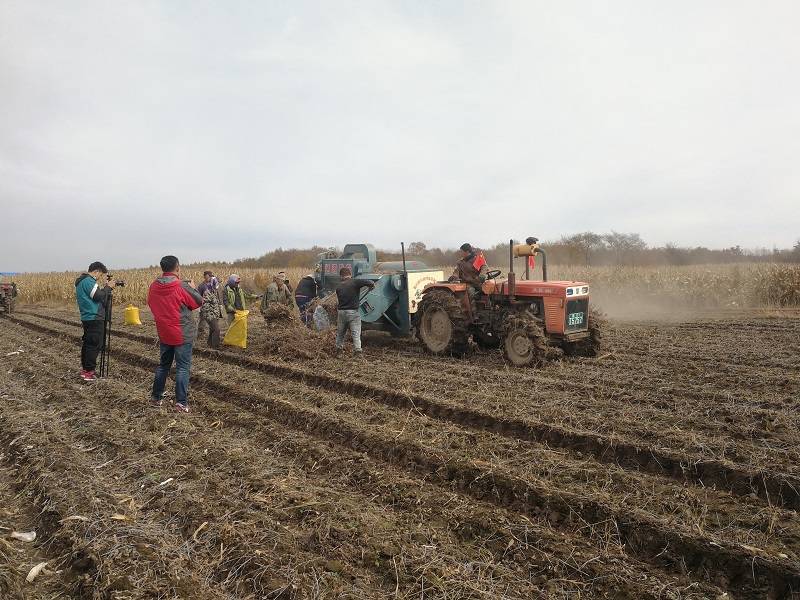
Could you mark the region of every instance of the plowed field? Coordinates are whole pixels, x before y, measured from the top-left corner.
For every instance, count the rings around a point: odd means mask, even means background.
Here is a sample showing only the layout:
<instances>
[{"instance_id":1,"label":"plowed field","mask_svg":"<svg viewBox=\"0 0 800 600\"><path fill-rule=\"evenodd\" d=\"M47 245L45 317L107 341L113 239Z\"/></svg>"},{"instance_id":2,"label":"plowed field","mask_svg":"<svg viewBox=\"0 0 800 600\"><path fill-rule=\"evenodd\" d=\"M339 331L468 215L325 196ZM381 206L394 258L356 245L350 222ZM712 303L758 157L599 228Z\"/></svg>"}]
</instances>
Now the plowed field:
<instances>
[{"instance_id":1,"label":"plowed field","mask_svg":"<svg viewBox=\"0 0 800 600\"><path fill-rule=\"evenodd\" d=\"M468 359L433 358L415 344L374 333L365 334L365 359L279 355L265 350L264 336L280 336L252 315L249 349L213 351L198 340L193 360L190 416L150 407L147 401L157 354L155 330L147 313L140 328L115 325L110 378L87 384L78 380L80 324L73 311L30 307L0 321L0 598L96 597L105 598L620 598L800 598L800 455L797 411L800 403L800 315L745 313L675 322L610 322L600 358L565 358L525 371L508 367L498 352L479 352ZM39 537L32 545L10 539L4 534L20 527L36 528ZM46 560L49 566L32 584L23 582L30 567Z\"/></svg>"}]
</instances>

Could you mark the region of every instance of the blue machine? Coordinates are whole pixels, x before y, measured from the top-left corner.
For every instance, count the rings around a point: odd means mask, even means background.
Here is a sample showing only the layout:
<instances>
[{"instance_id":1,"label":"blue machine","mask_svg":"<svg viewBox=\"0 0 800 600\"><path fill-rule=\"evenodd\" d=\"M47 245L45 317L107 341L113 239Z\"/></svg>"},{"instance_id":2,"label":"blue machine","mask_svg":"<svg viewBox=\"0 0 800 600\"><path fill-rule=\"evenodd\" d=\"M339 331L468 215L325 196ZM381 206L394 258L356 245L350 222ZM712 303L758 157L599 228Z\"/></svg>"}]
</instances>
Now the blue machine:
<instances>
[{"instance_id":1,"label":"blue machine","mask_svg":"<svg viewBox=\"0 0 800 600\"><path fill-rule=\"evenodd\" d=\"M335 291L336 287L340 282L339 270L344 267L350 268L355 278L372 280L376 286L371 290L362 291L360 310L363 329L387 331L394 335L408 335L411 330L412 317L416 310L425 286L444 279L444 271L429 268L426 264L419 261L402 261L378 262L376 250L369 244L347 244L339 257L321 256L317 278L320 296L325 296Z\"/></svg>"}]
</instances>

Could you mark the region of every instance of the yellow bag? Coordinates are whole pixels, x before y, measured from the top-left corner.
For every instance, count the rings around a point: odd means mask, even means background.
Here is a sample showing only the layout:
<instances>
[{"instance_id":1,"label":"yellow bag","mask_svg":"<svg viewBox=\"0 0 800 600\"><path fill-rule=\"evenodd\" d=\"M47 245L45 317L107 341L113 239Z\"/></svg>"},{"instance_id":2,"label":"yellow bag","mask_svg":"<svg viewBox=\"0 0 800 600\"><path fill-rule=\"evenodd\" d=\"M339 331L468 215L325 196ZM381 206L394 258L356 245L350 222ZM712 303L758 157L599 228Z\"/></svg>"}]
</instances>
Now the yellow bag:
<instances>
[{"instance_id":1,"label":"yellow bag","mask_svg":"<svg viewBox=\"0 0 800 600\"><path fill-rule=\"evenodd\" d=\"M234 320L229 327L223 339L223 344L244 348L247 346L247 320L248 310L236 310Z\"/></svg>"},{"instance_id":2,"label":"yellow bag","mask_svg":"<svg viewBox=\"0 0 800 600\"><path fill-rule=\"evenodd\" d=\"M136 325L141 326L142 324L140 319L139 308L131 304L124 309L124 323L127 325Z\"/></svg>"}]
</instances>

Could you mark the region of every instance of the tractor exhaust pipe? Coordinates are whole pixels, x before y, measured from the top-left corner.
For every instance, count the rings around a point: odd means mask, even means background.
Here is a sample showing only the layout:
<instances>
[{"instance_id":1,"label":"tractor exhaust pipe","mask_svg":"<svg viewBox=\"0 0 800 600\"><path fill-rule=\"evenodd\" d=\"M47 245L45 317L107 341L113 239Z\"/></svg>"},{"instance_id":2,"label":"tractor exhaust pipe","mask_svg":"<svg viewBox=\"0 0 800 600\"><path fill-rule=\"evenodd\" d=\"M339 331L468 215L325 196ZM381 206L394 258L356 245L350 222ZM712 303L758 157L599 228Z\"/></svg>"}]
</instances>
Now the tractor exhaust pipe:
<instances>
[{"instance_id":1,"label":"tractor exhaust pipe","mask_svg":"<svg viewBox=\"0 0 800 600\"><path fill-rule=\"evenodd\" d=\"M542 278L544 282L548 281L547 270L547 259L545 251L539 247L537 253L541 254L542 258Z\"/></svg>"},{"instance_id":2,"label":"tractor exhaust pipe","mask_svg":"<svg viewBox=\"0 0 800 600\"><path fill-rule=\"evenodd\" d=\"M514 240L511 238L509 248L509 254L510 266L508 276L509 295L509 299L512 303L514 300L515 291L516 283L515 279L514 266Z\"/></svg>"}]
</instances>

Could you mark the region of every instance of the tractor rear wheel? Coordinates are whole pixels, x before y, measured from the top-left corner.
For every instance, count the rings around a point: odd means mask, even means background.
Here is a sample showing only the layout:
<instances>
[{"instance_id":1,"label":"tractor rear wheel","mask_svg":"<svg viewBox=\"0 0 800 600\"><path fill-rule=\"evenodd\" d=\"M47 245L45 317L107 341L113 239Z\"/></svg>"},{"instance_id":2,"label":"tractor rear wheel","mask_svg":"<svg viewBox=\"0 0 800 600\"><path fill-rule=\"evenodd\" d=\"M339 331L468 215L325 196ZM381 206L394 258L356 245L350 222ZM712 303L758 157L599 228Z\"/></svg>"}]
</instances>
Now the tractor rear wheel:
<instances>
[{"instance_id":1,"label":"tractor rear wheel","mask_svg":"<svg viewBox=\"0 0 800 600\"><path fill-rule=\"evenodd\" d=\"M534 316L526 313L516 313L508 316L505 321L504 328L504 353L507 359L513 364L520 367L542 362L546 357L548 350L547 339L539 322Z\"/></svg>"},{"instance_id":2,"label":"tractor rear wheel","mask_svg":"<svg viewBox=\"0 0 800 600\"><path fill-rule=\"evenodd\" d=\"M465 354L468 348L468 341L467 320L460 302L451 291L443 290L432 290L425 294L419 305L417 317L417 335L429 352L438 355L450 354L459 356Z\"/></svg>"}]
</instances>

